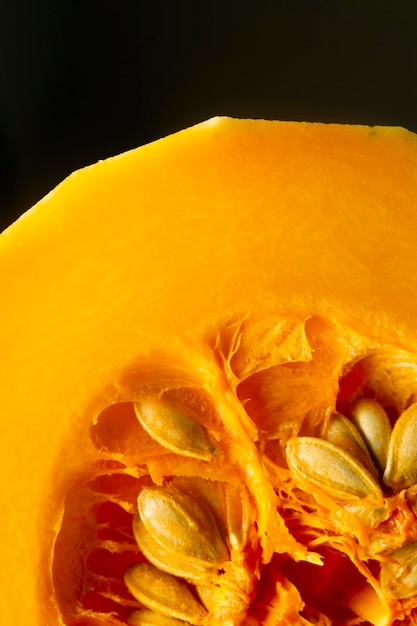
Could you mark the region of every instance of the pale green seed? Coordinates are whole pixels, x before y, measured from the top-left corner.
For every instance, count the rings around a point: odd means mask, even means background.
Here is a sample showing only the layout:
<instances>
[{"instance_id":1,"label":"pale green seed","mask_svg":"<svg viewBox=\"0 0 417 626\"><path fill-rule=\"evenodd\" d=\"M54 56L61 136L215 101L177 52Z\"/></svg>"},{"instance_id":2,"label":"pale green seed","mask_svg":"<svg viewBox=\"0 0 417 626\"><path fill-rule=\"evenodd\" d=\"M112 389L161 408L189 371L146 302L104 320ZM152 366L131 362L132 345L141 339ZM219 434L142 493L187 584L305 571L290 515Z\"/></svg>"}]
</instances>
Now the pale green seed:
<instances>
[{"instance_id":1,"label":"pale green seed","mask_svg":"<svg viewBox=\"0 0 417 626\"><path fill-rule=\"evenodd\" d=\"M388 486L397 490L405 489L417 484L417 403L414 403L400 415L394 426L391 436L389 445L387 463L383 478L384 483Z\"/></svg>"},{"instance_id":2,"label":"pale green seed","mask_svg":"<svg viewBox=\"0 0 417 626\"><path fill-rule=\"evenodd\" d=\"M359 398L353 405L351 413L351 419L360 433L381 472L384 472L386 465L390 438L392 430L389 419L385 411L379 403L372 399L368 398Z\"/></svg>"},{"instance_id":3,"label":"pale green seed","mask_svg":"<svg viewBox=\"0 0 417 626\"><path fill-rule=\"evenodd\" d=\"M210 509L204 502L195 500L192 496L169 485L162 487L148 487L143 489L138 496L138 507L139 515L147 530L156 542L169 553L178 555L179 560L183 557L193 559L197 562L209 566L223 562L229 559L229 553L223 541L214 516Z\"/></svg>"},{"instance_id":4,"label":"pale green seed","mask_svg":"<svg viewBox=\"0 0 417 626\"><path fill-rule=\"evenodd\" d=\"M205 460L210 460L218 454L218 449L206 428L190 415L175 408L165 403L158 397L154 397L135 402L134 407L135 413L140 423L150 436L168 450L184 456Z\"/></svg>"},{"instance_id":5,"label":"pale green seed","mask_svg":"<svg viewBox=\"0 0 417 626\"><path fill-rule=\"evenodd\" d=\"M332 417L329 422L326 430L324 434L324 438L347 452L356 459L377 478L377 472L369 452L361 435L353 423L346 417L339 413L335 413Z\"/></svg>"},{"instance_id":6,"label":"pale green seed","mask_svg":"<svg viewBox=\"0 0 417 626\"><path fill-rule=\"evenodd\" d=\"M158 543L148 531L138 515L133 519L133 531L136 542L142 554L154 565L161 570L179 577L195 582L203 580L213 572L213 568L195 559L185 557L184 554L178 555L178 552L170 550Z\"/></svg>"},{"instance_id":7,"label":"pale green seed","mask_svg":"<svg viewBox=\"0 0 417 626\"><path fill-rule=\"evenodd\" d=\"M196 599L190 591L185 583L175 577L162 571L150 564L142 563L133 565L126 570L124 577L125 584L134 597L147 608L166 616L182 620L197 626L201 625L207 614L206 610Z\"/></svg>"},{"instance_id":8,"label":"pale green seed","mask_svg":"<svg viewBox=\"0 0 417 626\"><path fill-rule=\"evenodd\" d=\"M363 498L376 504L382 504L384 500L380 486L364 466L349 454L331 442L319 438L309 437L294 437L289 440L286 447L286 456L288 465L295 475L305 478L316 484L333 496L345 500L350 500L358 498Z\"/></svg>"}]
</instances>

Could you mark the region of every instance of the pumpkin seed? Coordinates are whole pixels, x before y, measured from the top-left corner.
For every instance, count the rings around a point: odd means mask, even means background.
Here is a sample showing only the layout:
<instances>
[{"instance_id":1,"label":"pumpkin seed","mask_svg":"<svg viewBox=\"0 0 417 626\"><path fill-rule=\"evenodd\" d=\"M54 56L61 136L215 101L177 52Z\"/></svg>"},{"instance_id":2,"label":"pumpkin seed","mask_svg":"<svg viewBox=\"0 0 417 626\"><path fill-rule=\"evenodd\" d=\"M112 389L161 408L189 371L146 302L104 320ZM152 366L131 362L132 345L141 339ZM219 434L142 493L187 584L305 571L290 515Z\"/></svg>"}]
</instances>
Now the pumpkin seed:
<instances>
[{"instance_id":1,"label":"pumpkin seed","mask_svg":"<svg viewBox=\"0 0 417 626\"><path fill-rule=\"evenodd\" d=\"M383 478L384 483L388 486L400 490L410 487L417 483L417 403L414 403L400 415L394 426L390 440L386 467Z\"/></svg>"},{"instance_id":2,"label":"pumpkin seed","mask_svg":"<svg viewBox=\"0 0 417 626\"><path fill-rule=\"evenodd\" d=\"M140 609L142 610L135 611L128 617L128 624L131 626L186 626L187 622L175 618L160 614L148 609Z\"/></svg>"},{"instance_id":3,"label":"pumpkin seed","mask_svg":"<svg viewBox=\"0 0 417 626\"><path fill-rule=\"evenodd\" d=\"M293 437L288 442L286 448L286 454L288 466L293 472L295 476L299 476L307 479L321 487L331 495L344 500L363 498L376 504L382 504L384 500L380 486L364 466L348 453L329 441L313 437Z\"/></svg>"},{"instance_id":4,"label":"pumpkin seed","mask_svg":"<svg viewBox=\"0 0 417 626\"><path fill-rule=\"evenodd\" d=\"M169 553L176 555L179 559L184 558L191 559L197 564L210 566L229 560L229 553L223 541L214 516L210 508L201 501L197 501L189 494L170 485L162 487L145 487L138 496L138 507L139 515L147 531L158 544Z\"/></svg>"},{"instance_id":5,"label":"pumpkin seed","mask_svg":"<svg viewBox=\"0 0 417 626\"><path fill-rule=\"evenodd\" d=\"M209 460L218 454L218 449L205 427L192 417L163 402L157 397L134 403L134 409L138 420L151 437L167 449L181 455L205 460Z\"/></svg>"},{"instance_id":6,"label":"pumpkin seed","mask_svg":"<svg viewBox=\"0 0 417 626\"><path fill-rule=\"evenodd\" d=\"M380 580L381 586L387 593L396 598L401 599L407 599L417 594L417 541L407 544L389 554L390 561L381 563Z\"/></svg>"},{"instance_id":7,"label":"pumpkin seed","mask_svg":"<svg viewBox=\"0 0 417 626\"><path fill-rule=\"evenodd\" d=\"M132 595L147 608L163 615L185 621L194 625L201 625L207 614L205 609L191 592L186 584L175 577L162 571L150 564L140 563L130 567L125 571L124 580L126 585Z\"/></svg>"},{"instance_id":8,"label":"pumpkin seed","mask_svg":"<svg viewBox=\"0 0 417 626\"><path fill-rule=\"evenodd\" d=\"M138 514L133 521L133 531L136 542L143 555L154 565L163 571L195 582L203 580L212 572L212 568L193 559L187 558L183 555L179 557L177 553L168 551L166 547L162 547L147 530Z\"/></svg>"},{"instance_id":9,"label":"pumpkin seed","mask_svg":"<svg viewBox=\"0 0 417 626\"><path fill-rule=\"evenodd\" d=\"M377 478L377 473L371 457L365 443L356 427L348 418L338 413L333 415L329 422L326 430L324 434L324 438L347 452L356 459L363 465Z\"/></svg>"},{"instance_id":10,"label":"pumpkin seed","mask_svg":"<svg viewBox=\"0 0 417 626\"><path fill-rule=\"evenodd\" d=\"M368 398L359 398L353 405L351 413L351 419L360 433L382 474L386 467L389 444L392 428L388 417L385 411L379 403L372 399Z\"/></svg>"}]
</instances>

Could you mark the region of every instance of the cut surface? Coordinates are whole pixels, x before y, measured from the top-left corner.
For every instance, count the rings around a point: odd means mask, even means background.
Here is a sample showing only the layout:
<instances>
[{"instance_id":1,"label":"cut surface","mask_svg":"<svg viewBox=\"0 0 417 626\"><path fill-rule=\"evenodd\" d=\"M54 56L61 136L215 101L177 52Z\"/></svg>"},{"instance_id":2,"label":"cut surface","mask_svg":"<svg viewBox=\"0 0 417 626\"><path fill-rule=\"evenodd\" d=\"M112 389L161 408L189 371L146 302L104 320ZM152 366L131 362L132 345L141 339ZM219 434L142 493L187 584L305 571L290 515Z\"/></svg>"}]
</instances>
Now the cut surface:
<instances>
[{"instance_id":1,"label":"cut surface","mask_svg":"<svg viewBox=\"0 0 417 626\"><path fill-rule=\"evenodd\" d=\"M177 371L166 367L171 358L161 359L159 368L146 368L119 381L121 400L90 415L90 440L102 456L95 468L87 468L66 502L64 517L55 547L53 568L55 591L65 625L84 626L85 619L107 620L114 625L181 618L185 623L236 626L275 623L277 609L283 614L277 624L355 624L386 626L417 614L417 550L416 483L406 489L385 480L385 467L370 466L374 440L381 434L370 430L366 444L356 427L359 407L372 407L371 417L382 414L390 423L388 443L401 467L402 447L397 447L397 431L414 433L415 412L407 406L417 398L417 358L412 354L337 326L324 318L310 317L301 329L289 318L275 315L275 323L294 330L285 334L281 352L274 337L267 363L257 341L251 357L252 320L257 327L260 319L247 317L231 334L220 328L217 339L207 344L206 369ZM191 456L182 442L188 442L190 431L216 442L216 454L205 458ZM160 407L155 438L136 407L150 403ZM250 362L251 372L239 378L240 364ZM162 438L164 418L171 436ZM68 553L78 554L78 564L68 560ZM285 362L284 349L291 357Z\"/></svg>"},{"instance_id":2,"label":"cut surface","mask_svg":"<svg viewBox=\"0 0 417 626\"><path fill-rule=\"evenodd\" d=\"M400 129L217 119L74 174L1 236L0 243L0 276L3 307L0 335L2 432L0 437L2 565L0 623L25 623L29 617L36 626L60 626L63 614L68 626L123 623L137 607L122 581L127 566L143 561L131 527L139 490L177 478L205 480L207 498L233 556L233 568L223 568L236 616L245 613L251 597L248 626L263 622L267 606L271 621L316 622L326 605L320 598L315 605L300 581L306 568L321 571L326 582L336 570L357 571L349 607L344 595L331 616L358 614L371 623L367 605L382 626L387 616L405 619L413 609L413 598L396 598L379 588L380 554L388 550L395 554L414 534L415 493L380 483L388 504L376 511L358 503L342 506L316 487L318 502L305 501L312 487L288 475L284 443L292 436L320 436L319 427L336 410L348 414L355 395L376 398L393 423L413 402L416 354L417 250L415 215L417 180L417 137ZM163 390L176 406L187 406L207 431L217 450L212 459L186 457L165 448L138 424L132 405ZM217 501L240 502L235 490L226 491L242 485L240 520ZM328 537L343 537L337 546L328 545ZM325 556L332 565L317 565Z\"/></svg>"}]
</instances>

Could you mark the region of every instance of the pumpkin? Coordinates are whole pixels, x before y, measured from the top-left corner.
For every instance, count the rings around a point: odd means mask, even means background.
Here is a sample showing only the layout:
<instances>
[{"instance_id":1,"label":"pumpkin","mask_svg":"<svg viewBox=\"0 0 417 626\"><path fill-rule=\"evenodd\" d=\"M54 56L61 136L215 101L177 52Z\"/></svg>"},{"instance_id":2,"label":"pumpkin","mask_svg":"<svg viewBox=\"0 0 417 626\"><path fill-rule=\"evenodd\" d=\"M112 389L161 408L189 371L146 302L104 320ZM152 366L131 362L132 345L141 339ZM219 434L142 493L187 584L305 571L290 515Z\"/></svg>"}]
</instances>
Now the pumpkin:
<instances>
[{"instance_id":1,"label":"pumpkin","mask_svg":"<svg viewBox=\"0 0 417 626\"><path fill-rule=\"evenodd\" d=\"M373 624L417 624L417 337L415 327L417 307L417 138L405 129L217 118L74 173L0 236L0 264L2 301L1 350L1 547L0 622L46 626L238 624Z\"/></svg>"}]
</instances>

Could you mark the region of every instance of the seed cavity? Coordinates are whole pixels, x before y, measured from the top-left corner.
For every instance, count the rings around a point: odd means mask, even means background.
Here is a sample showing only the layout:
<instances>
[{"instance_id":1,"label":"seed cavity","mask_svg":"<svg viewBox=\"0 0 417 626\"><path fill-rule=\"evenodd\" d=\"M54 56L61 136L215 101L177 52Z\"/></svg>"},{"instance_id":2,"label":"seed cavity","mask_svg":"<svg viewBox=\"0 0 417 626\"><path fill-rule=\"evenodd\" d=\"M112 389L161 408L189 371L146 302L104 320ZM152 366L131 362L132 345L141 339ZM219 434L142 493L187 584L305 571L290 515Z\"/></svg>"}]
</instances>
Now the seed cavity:
<instances>
[{"instance_id":1,"label":"seed cavity","mask_svg":"<svg viewBox=\"0 0 417 626\"><path fill-rule=\"evenodd\" d=\"M386 467L383 478L384 483L390 487L399 490L411 487L417 483L417 403L414 403L400 415L394 426L390 440Z\"/></svg>"},{"instance_id":2,"label":"seed cavity","mask_svg":"<svg viewBox=\"0 0 417 626\"><path fill-rule=\"evenodd\" d=\"M186 583L171 575L158 569L151 564L142 563L133 565L126 570L124 577L125 584L133 596L148 609L164 616L181 620L197 626L202 624L207 614L205 609L191 592ZM148 621L143 622L139 611L135 624L151 623L149 619L149 613L144 616ZM161 624L161 622L156 621L152 623Z\"/></svg>"},{"instance_id":3,"label":"seed cavity","mask_svg":"<svg viewBox=\"0 0 417 626\"><path fill-rule=\"evenodd\" d=\"M287 442L286 451L287 463L296 476L300 476L307 479L321 487L329 493L338 498L349 501L353 498L364 498L376 504L382 504L384 500L382 491L379 485L367 469L358 461L348 453L331 442L315 437L293 437Z\"/></svg>"},{"instance_id":4,"label":"seed cavity","mask_svg":"<svg viewBox=\"0 0 417 626\"><path fill-rule=\"evenodd\" d=\"M385 411L379 403L372 399L368 398L359 398L353 405L351 413L351 418L353 423L361 434L362 438L381 472L383 473L386 467L389 444L392 430L389 419Z\"/></svg>"},{"instance_id":5,"label":"seed cavity","mask_svg":"<svg viewBox=\"0 0 417 626\"><path fill-rule=\"evenodd\" d=\"M137 418L142 426L151 437L167 449L181 455L204 460L209 460L218 455L219 450L205 427L192 417L163 402L160 398L154 397L134 403L134 408Z\"/></svg>"},{"instance_id":6,"label":"seed cavity","mask_svg":"<svg viewBox=\"0 0 417 626\"><path fill-rule=\"evenodd\" d=\"M219 564L229 559L229 553L223 541L214 516L209 507L202 501L198 502L191 495L176 488L171 485L160 487L148 487L143 489L138 496L138 506L139 516L149 534L162 550L180 559L191 559L197 566L210 566Z\"/></svg>"},{"instance_id":7,"label":"seed cavity","mask_svg":"<svg viewBox=\"0 0 417 626\"><path fill-rule=\"evenodd\" d=\"M391 596L399 599L406 599L414 596L417 592L417 542L411 542L400 548L394 551L389 555L390 561L382 563L381 567L380 578L381 587Z\"/></svg>"}]
</instances>

